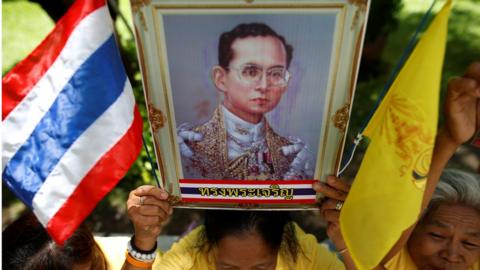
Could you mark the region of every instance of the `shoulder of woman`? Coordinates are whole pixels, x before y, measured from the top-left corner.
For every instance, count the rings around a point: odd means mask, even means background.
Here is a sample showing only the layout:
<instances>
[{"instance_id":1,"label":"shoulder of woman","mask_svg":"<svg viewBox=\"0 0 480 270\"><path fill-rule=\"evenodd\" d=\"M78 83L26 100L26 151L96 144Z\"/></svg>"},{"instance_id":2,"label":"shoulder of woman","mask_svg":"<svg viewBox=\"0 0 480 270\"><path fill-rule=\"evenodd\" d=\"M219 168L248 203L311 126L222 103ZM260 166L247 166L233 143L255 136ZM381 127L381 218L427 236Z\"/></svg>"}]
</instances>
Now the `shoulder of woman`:
<instances>
[{"instance_id":1,"label":"shoulder of woman","mask_svg":"<svg viewBox=\"0 0 480 270\"><path fill-rule=\"evenodd\" d=\"M385 269L389 270L390 269L410 269L414 270L418 268L415 265L415 264L411 258L409 253L407 247L404 247L396 254L384 265Z\"/></svg>"},{"instance_id":2,"label":"shoulder of woman","mask_svg":"<svg viewBox=\"0 0 480 270\"><path fill-rule=\"evenodd\" d=\"M127 244L131 237L125 236L110 236L106 237L100 236L94 236L95 241L100 248L107 262L108 268L114 270L121 269L124 262L125 254L127 248Z\"/></svg>"},{"instance_id":3,"label":"shoulder of woman","mask_svg":"<svg viewBox=\"0 0 480 270\"><path fill-rule=\"evenodd\" d=\"M153 269L166 269L171 270L190 269L196 264L203 260L203 255L199 247L199 243L202 241L204 226L199 226L193 230L173 244L171 248L167 251L159 256L157 258L153 266Z\"/></svg>"},{"instance_id":4,"label":"shoulder of woman","mask_svg":"<svg viewBox=\"0 0 480 270\"><path fill-rule=\"evenodd\" d=\"M342 262L338 258L334 252L329 251L327 247L319 243L314 235L306 233L295 222L294 225L296 237L301 250L300 251L297 260L298 260L297 264L298 266L303 265L303 268L297 268L300 269L345 269ZM313 266L308 268L307 265Z\"/></svg>"}]
</instances>

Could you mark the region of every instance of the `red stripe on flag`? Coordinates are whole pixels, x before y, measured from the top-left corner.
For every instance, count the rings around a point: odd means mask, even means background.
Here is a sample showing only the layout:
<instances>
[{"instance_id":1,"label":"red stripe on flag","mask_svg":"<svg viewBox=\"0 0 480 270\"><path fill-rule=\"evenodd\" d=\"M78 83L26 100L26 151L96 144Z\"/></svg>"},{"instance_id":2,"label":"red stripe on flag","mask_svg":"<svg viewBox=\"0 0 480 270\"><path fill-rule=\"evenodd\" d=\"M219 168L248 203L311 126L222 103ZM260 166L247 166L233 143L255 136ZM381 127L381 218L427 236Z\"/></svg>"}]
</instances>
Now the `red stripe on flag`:
<instances>
[{"instance_id":1,"label":"red stripe on flag","mask_svg":"<svg viewBox=\"0 0 480 270\"><path fill-rule=\"evenodd\" d=\"M115 187L115 186L127 172L137 157L142 147L142 120L137 107L135 105L134 118L133 123L125 135L102 157L82 180L72 194L61 208L49 222L47 225L47 230L57 244L62 245L71 235L91 212L102 198Z\"/></svg>"},{"instance_id":2,"label":"red stripe on flag","mask_svg":"<svg viewBox=\"0 0 480 270\"><path fill-rule=\"evenodd\" d=\"M75 2L62 18L58 22L54 28L49 34L33 51L33 52L18 64L2 79L2 120L6 118L11 111L18 105L37 83L40 79L47 71L56 59L64 47L71 33L82 19L92 12L105 4L105 0L80 0Z\"/></svg>"},{"instance_id":3,"label":"red stripe on flag","mask_svg":"<svg viewBox=\"0 0 480 270\"><path fill-rule=\"evenodd\" d=\"M295 184L312 184L318 180L261 180L228 180L196 179L179 179L180 186L182 184L221 184L244 185L266 185L279 184L283 185L290 184L288 185Z\"/></svg>"},{"instance_id":4,"label":"red stripe on flag","mask_svg":"<svg viewBox=\"0 0 480 270\"><path fill-rule=\"evenodd\" d=\"M246 199L221 199L199 198L182 198L181 202L188 203L197 203L201 202L208 203L250 203L263 204L267 203L274 204L313 204L317 201L314 199L304 199L282 200L274 200L276 199L268 200L262 200L254 199L250 200Z\"/></svg>"}]
</instances>

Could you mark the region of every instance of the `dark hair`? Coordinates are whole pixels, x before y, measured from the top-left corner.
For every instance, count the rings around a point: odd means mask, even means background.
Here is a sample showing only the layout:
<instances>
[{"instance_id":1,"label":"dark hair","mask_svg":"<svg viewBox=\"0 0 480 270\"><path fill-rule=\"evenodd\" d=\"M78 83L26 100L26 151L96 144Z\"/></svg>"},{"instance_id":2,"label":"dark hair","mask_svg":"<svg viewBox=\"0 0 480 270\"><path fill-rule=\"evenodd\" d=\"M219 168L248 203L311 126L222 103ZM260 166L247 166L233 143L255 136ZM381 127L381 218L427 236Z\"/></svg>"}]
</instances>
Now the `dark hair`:
<instances>
[{"instance_id":1,"label":"dark hair","mask_svg":"<svg viewBox=\"0 0 480 270\"><path fill-rule=\"evenodd\" d=\"M45 270L49 269L62 270L71 270L74 266L92 262L91 269L107 269L106 265L106 261L100 248L96 243L91 232L84 225L80 226L70 238L66 240L63 246L58 246L50 237L46 231L31 212L28 212L7 227L2 233L2 242L3 246L2 250L2 268L12 270Z\"/></svg>"},{"instance_id":2,"label":"dark hair","mask_svg":"<svg viewBox=\"0 0 480 270\"><path fill-rule=\"evenodd\" d=\"M217 210L210 210L205 212L205 219L204 240L200 247L209 250L218 244L220 240L229 235L240 235L248 233L256 233L261 236L264 241L272 250L279 251L286 251L286 255L290 255L295 262L299 251L299 245L295 233L294 225L288 212L264 211L239 211Z\"/></svg>"},{"instance_id":3,"label":"dark hair","mask_svg":"<svg viewBox=\"0 0 480 270\"><path fill-rule=\"evenodd\" d=\"M218 50L218 64L225 69L227 69L231 60L233 59L234 53L232 49L232 45L235 40L249 37L253 37L262 36L262 37L271 36L279 39L282 43L285 48L287 57L287 69L292 61L293 47L287 43L284 37L278 34L271 28L267 25L263 23L249 23L247 24L240 24L235 27L231 31L222 33L219 39Z\"/></svg>"}]
</instances>

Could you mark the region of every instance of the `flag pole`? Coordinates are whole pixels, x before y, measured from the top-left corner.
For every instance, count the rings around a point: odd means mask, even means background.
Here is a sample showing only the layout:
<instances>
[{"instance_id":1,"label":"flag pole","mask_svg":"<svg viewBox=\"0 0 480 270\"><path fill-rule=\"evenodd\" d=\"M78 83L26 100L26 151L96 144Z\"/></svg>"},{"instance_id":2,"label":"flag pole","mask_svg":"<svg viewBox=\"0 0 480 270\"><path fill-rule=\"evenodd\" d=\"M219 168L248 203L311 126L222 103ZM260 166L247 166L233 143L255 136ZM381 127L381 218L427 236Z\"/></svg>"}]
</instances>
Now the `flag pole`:
<instances>
[{"instance_id":1,"label":"flag pole","mask_svg":"<svg viewBox=\"0 0 480 270\"><path fill-rule=\"evenodd\" d=\"M143 145L147 154L147 157L151 165L152 169L152 174L156 182L157 186L158 187L160 188L161 186L158 177L156 173L156 163L154 163L152 159L147 146L146 141L142 133L142 139Z\"/></svg>"},{"instance_id":2,"label":"flag pole","mask_svg":"<svg viewBox=\"0 0 480 270\"><path fill-rule=\"evenodd\" d=\"M147 156L152 168L152 172L151 173L156 182L157 186L157 187L161 187L159 179L156 173L156 164L152 159L150 153L148 149L144 135L142 133L142 138L143 146L145 149ZM114 10L120 17L125 26L128 30L132 38L135 38L133 31L131 27L128 23L125 17L118 7L114 0L107 0L110 5Z\"/></svg>"},{"instance_id":3,"label":"flag pole","mask_svg":"<svg viewBox=\"0 0 480 270\"><path fill-rule=\"evenodd\" d=\"M432 12L433 8L437 1L438 0L433 0L433 1L426 13L423 16L413 35L410 39L400 58L395 67L390 74L386 84L384 86L376 103L360 127L360 131L357 135L353 142L347 155L344 156L341 168L337 174L338 178L348 167L354 156L356 148L363 139L363 133L368 123L377 109L400 70L413 49L416 42L417 38L421 31L425 29L426 23Z\"/></svg>"}]
</instances>

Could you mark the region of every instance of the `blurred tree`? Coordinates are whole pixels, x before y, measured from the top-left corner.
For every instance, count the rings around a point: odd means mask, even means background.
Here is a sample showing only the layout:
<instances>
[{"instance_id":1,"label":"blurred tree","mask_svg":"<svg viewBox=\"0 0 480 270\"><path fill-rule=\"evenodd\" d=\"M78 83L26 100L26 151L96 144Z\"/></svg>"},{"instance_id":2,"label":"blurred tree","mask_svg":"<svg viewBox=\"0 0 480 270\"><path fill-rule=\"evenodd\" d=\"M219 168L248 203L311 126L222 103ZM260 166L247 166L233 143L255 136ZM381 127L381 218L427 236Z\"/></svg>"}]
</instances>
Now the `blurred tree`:
<instances>
[{"instance_id":1,"label":"blurred tree","mask_svg":"<svg viewBox=\"0 0 480 270\"><path fill-rule=\"evenodd\" d=\"M385 46L387 42L389 33L390 33L397 29L398 25L398 16L402 6L402 0L372 0L367 25L367 31L365 34L364 48L362 54L361 67L359 75L359 80L364 80L370 77L378 75L381 71L383 65L381 61L381 57Z\"/></svg>"},{"instance_id":2,"label":"blurred tree","mask_svg":"<svg viewBox=\"0 0 480 270\"><path fill-rule=\"evenodd\" d=\"M58 0L54 1L50 0L28 0L31 2L38 3L52 19L53 21L57 22L63 15L68 9L70 5L75 1L73 0Z\"/></svg>"},{"instance_id":3,"label":"blurred tree","mask_svg":"<svg viewBox=\"0 0 480 270\"><path fill-rule=\"evenodd\" d=\"M360 76L352 111L346 147L348 150L355 135L366 121L386 82L391 69L396 63L426 9L413 10L404 8L411 5L412 0L372 0L366 35L365 45L360 68ZM480 7L477 0L458 0L452 12L449 27L449 34L444 67L444 76L441 89L445 90L446 82L451 76L461 74L467 65L472 61L479 58L480 46ZM94 225L95 231L109 233L130 232L130 226L125 214L125 201L128 195L129 191L140 185L147 184L155 184L151 175L152 167L148 160L145 150L142 150L140 156L125 177L113 191L106 196L87 220ZM117 34L125 67L129 76L140 111L144 120L144 134L149 150L153 155L153 146L148 124L144 98L134 39L128 31L120 31L117 26ZM201 218L201 214L196 211L176 209L172 222L166 229L165 233L179 234L187 228L190 220L197 220ZM60 11L53 11L52 5L65 12L68 6L74 0L31 0L41 4L54 20L58 20ZM13 202L19 202L7 188L3 188L2 195L3 210L12 209ZM362 155L361 150L355 157L354 162L347 171L347 175L352 177L358 168ZM461 153L453 159L454 165L460 168L467 168ZM479 151L467 146L463 153L470 154ZM9 29L10 33L14 34L16 23L12 22ZM323 235L317 228L308 231L319 231L318 237L322 239ZM298 219L311 220L303 216L303 211ZM2 20L11 14L3 14ZM360 148L366 147L364 142ZM4 51L3 56L9 56ZM312 228L317 224L312 224Z\"/></svg>"}]
</instances>

